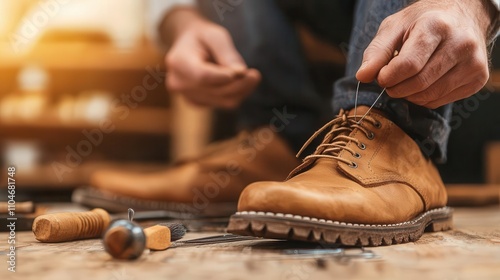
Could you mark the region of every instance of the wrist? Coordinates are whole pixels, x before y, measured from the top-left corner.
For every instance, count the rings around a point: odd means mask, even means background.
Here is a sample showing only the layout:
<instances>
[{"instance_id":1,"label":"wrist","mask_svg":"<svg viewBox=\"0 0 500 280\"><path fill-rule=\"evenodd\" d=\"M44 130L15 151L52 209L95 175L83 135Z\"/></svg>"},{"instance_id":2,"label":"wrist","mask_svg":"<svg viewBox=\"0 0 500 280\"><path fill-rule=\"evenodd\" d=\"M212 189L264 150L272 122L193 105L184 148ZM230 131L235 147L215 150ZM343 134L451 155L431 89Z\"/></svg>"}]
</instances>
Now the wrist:
<instances>
[{"instance_id":1,"label":"wrist","mask_svg":"<svg viewBox=\"0 0 500 280\"><path fill-rule=\"evenodd\" d=\"M428 11L434 8L438 10L455 11L459 18L463 19L464 21L461 25L468 28L472 26L480 37L485 39L485 41L489 39L494 27L497 23L498 14L498 10L492 2L491 0L469 0L465 1L447 0L419 0L413 4L419 8ZM464 22L468 21L468 23Z\"/></svg>"},{"instance_id":2,"label":"wrist","mask_svg":"<svg viewBox=\"0 0 500 280\"><path fill-rule=\"evenodd\" d=\"M500 21L499 19L500 13L496 5L490 0L481 0L484 8L488 16L489 20L489 24L486 35L487 41L489 43L491 43L495 38L497 33L500 26Z\"/></svg>"},{"instance_id":3,"label":"wrist","mask_svg":"<svg viewBox=\"0 0 500 280\"><path fill-rule=\"evenodd\" d=\"M463 5L462 9L469 17L471 19L475 21L479 30L487 42L490 40L494 28L497 24L498 18L498 10L492 2L491 0L475 0L473 1L459 1Z\"/></svg>"},{"instance_id":4,"label":"wrist","mask_svg":"<svg viewBox=\"0 0 500 280\"><path fill-rule=\"evenodd\" d=\"M199 13L195 7L180 6L174 8L166 14L163 20L160 25L160 35L163 42L169 47L180 35L193 26L199 23L206 22L206 20Z\"/></svg>"}]
</instances>

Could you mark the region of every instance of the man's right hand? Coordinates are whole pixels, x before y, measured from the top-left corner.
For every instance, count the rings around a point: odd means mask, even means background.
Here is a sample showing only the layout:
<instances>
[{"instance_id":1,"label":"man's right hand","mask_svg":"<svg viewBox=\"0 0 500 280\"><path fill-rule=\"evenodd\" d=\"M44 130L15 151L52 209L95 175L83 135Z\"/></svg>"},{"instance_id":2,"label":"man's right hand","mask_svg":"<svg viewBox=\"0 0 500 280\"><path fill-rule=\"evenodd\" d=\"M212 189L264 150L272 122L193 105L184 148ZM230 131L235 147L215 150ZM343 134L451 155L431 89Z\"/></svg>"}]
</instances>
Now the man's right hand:
<instances>
[{"instance_id":1,"label":"man's right hand","mask_svg":"<svg viewBox=\"0 0 500 280\"><path fill-rule=\"evenodd\" d=\"M262 75L255 69L249 69L241 56L235 48L229 33L226 29L203 18L193 10L183 9L174 12L182 22L172 23L173 29L169 29L173 32L171 48L166 56L166 63L168 74L166 80L167 89L171 92L179 92L185 95L189 101L196 104L230 109L238 106L256 87L260 81ZM173 16L170 20L177 20Z\"/></svg>"}]
</instances>

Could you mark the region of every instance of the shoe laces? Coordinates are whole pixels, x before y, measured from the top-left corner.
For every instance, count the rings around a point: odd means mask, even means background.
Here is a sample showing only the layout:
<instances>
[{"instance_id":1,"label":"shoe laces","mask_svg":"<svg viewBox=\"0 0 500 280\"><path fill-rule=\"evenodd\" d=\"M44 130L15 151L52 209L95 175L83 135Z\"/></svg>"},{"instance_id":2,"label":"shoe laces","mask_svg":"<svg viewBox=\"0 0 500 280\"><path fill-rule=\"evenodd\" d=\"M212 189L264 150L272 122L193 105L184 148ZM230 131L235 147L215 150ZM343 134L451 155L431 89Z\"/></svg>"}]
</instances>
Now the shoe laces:
<instances>
[{"instance_id":1,"label":"shoe laces","mask_svg":"<svg viewBox=\"0 0 500 280\"><path fill-rule=\"evenodd\" d=\"M348 116L346 111L342 110L337 117L332 120L316 131L304 144L296 156L299 157L303 152L318 136L329 128L331 128L329 132L325 135L321 144L316 149L314 153L304 158L304 162L310 160L314 160L320 158L325 158L337 160L346 163L351 167L356 168L357 164L353 161L343 158L339 156L340 152L344 150L350 153L355 158L359 159L361 156L357 151L347 146L349 142L354 142L360 150L366 150L366 144L356 137L351 136L353 131L357 129L366 135L367 139L372 140L375 136L374 132L367 129L364 123L366 122L371 123L374 127L379 128L381 127L381 123L369 115L365 115L362 122L358 121L356 115Z\"/></svg>"}]
</instances>

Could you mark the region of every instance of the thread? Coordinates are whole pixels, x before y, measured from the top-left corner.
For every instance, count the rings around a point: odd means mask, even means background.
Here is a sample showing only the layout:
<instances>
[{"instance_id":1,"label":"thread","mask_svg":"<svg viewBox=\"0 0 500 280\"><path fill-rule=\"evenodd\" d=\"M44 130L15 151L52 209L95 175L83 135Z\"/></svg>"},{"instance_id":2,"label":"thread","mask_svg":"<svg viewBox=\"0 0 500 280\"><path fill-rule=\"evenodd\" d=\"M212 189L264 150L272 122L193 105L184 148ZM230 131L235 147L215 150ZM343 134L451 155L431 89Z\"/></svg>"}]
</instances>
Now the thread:
<instances>
[{"instance_id":1,"label":"thread","mask_svg":"<svg viewBox=\"0 0 500 280\"><path fill-rule=\"evenodd\" d=\"M367 111L361 118L357 123L358 124L360 124L362 120L366 117L373 108L378 101L384 93L385 92L387 88L384 88L380 94L378 96L374 102ZM354 111L355 109L354 117L356 121L357 113L357 106L359 91L360 83L362 82L358 81L355 97L355 106ZM393 54L393 58L397 56L398 56L399 52L398 50L395 50Z\"/></svg>"}]
</instances>

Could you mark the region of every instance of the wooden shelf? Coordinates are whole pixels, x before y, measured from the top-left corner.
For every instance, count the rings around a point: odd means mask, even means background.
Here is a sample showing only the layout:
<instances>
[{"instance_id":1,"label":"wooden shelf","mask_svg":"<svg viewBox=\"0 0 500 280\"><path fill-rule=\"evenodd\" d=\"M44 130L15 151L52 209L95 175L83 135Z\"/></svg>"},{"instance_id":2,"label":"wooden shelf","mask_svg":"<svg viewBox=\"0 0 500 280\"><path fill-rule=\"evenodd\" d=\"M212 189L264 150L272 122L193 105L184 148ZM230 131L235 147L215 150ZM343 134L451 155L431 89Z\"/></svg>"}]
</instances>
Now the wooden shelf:
<instances>
[{"instance_id":1,"label":"wooden shelf","mask_svg":"<svg viewBox=\"0 0 500 280\"><path fill-rule=\"evenodd\" d=\"M143 162L117 163L119 162L103 161L96 162L88 161L90 162L85 162L73 169L72 172L66 172L62 174L62 180L60 180L51 164L43 164L29 170L18 167L16 171L15 178L17 183L16 188L19 189L35 189L40 188L47 189L71 189L78 186L88 185L91 176L95 171L110 170L114 170L126 172L139 172L143 173L159 171L165 169L167 165L159 164L155 164ZM5 175L1 175L0 179L6 182L6 171ZM0 188L0 190L5 190L6 184ZM64 160L60 163L64 164ZM5 166L4 170L7 170Z\"/></svg>"},{"instance_id":2,"label":"wooden shelf","mask_svg":"<svg viewBox=\"0 0 500 280\"><path fill-rule=\"evenodd\" d=\"M119 49L110 44L100 43L102 44L76 42L66 43L43 43L36 46L31 52L24 54L17 54L8 43L0 44L0 68L16 68L21 67L26 64L36 64L48 69L65 69L69 70L73 69L108 70L142 70L147 66L163 65L163 59L159 50L152 43L146 43L130 49Z\"/></svg>"},{"instance_id":3,"label":"wooden shelf","mask_svg":"<svg viewBox=\"0 0 500 280\"><path fill-rule=\"evenodd\" d=\"M500 184L448 184L446 186L448 197L448 205L453 206L482 206L498 204L500 203Z\"/></svg>"},{"instance_id":4,"label":"wooden shelf","mask_svg":"<svg viewBox=\"0 0 500 280\"><path fill-rule=\"evenodd\" d=\"M131 109L129 115L122 120L117 116L111 116L110 119L115 128L114 132L133 133L156 135L168 135L171 130L171 111L166 109L146 108L148 109L138 108L136 109ZM48 112L34 119L29 120L17 119L7 121L5 120L0 120L0 131L9 131L12 129L61 129L76 130L80 131L86 129L99 128L99 123L93 123L81 120L66 122L62 121L54 112Z\"/></svg>"}]
</instances>

